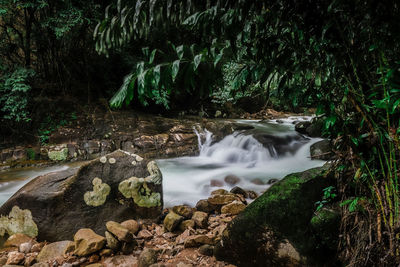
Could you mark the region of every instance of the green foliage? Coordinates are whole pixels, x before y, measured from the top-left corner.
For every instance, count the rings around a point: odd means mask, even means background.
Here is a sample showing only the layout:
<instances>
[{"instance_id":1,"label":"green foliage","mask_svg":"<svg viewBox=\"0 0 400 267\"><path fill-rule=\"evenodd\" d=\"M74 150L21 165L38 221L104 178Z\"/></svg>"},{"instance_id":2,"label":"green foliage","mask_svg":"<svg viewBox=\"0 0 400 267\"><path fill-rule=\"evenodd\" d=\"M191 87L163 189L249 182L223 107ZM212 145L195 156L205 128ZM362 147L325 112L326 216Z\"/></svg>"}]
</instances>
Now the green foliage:
<instances>
[{"instance_id":1,"label":"green foliage","mask_svg":"<svg viewBox=\"0 0 400 267\"><path fill-rule=\"evenodd\" d=\"M27 149L26 150L27 155L28 159L29 160L35 160L36 158L36 152L33 150L35 149L29 148Z\"/></svg>"},{"instance_id":2,"label":"green foliage","mask_svg":"<svg viewBox=\"0 0 400 267\"><path fill-rule=\"evenodd\" d=\"M322 209L325 205L334 201L337 196L336 190L334 186L330 186L323 189L323 193L322 200L317 202L316 203L316 207L317 205L316 211L318 211Z\"/></svg>"},{"instance_id":3,"label":"green foliage","mask_svg":"<svg viewBox=\"0 0 400 267\"><path fill-rule=\"evenodd\" d=\"M0 102L1 106L2 118L8 120L13 120L17 122L28 122L31 120L30 115L28 109L28 105L29 93L31 89L30 83L35 74L33 70L23 68L19 68L12 73L7 75L7 74L0 78Z\"/></svg>"},{"instance_id":4,"label":"green foliage","mask_svg":"<svg viewBox=\"0 0 400 267\"><path fill-rule=\"evenodd\" d=\"M70 114L65 114L63 113L51 115L46 116L42 121L38 130L37 134L39 141L40 145L44 145L48 144L50 136L54 131L60 127L66 126L70 124L71 124L72 120L76 120L76 114L77 113L73 112Z\"/></svg>"}]
</instances>

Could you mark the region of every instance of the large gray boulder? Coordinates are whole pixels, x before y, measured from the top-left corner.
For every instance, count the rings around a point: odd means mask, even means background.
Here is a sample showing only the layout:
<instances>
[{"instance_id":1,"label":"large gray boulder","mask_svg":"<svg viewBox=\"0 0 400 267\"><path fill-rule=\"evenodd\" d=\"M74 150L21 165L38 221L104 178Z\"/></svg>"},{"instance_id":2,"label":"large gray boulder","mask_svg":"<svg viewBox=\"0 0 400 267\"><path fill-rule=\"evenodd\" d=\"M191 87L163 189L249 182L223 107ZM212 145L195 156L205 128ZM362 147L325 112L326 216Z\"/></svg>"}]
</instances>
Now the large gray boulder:
<instances>
[{"instance_id":1,"label":"large gray boulder","mask_svg":"<svg viewBox=\"0 0 400 267\"><path fill-rule=\"evenodd\" d=\"M8 222L16 224L15 219L11 218L11 210L25 212L16 223L22 224L29 222L37 225L39 240L55 241L71 239L76 231L82 228L90 228L100 234L106 231L106 222L112 220L120 222L129 219L141 218L146 219L156 219L160 215L163 206L162 189L162 175L155 162L125 151L119 150L112 153L91 161L76 169L52 173L38 177L27 184L11 197L0 209L0 221L5 225L0 225L0 234L7 234L14 229L14 225L7 225ZM26 229L21 225L19 229Z\"/></svg>"}]
</instances>

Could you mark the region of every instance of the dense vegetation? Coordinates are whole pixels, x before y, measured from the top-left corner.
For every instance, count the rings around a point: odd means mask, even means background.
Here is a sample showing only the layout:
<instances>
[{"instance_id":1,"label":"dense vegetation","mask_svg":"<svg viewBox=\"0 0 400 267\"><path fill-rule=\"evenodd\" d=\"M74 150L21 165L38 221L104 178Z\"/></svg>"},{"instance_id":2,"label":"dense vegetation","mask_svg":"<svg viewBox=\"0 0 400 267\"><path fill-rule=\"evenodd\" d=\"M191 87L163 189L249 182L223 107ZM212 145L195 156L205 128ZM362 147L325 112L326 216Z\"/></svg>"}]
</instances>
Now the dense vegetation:
<instances>
[{"instance_id":1,"label":"dense vegetation","mask_svg":"<svg viewBox=\"0 0 400 267\"><path fill-rule=\"evenodd\" d=\"M398 1L352 1L338 0L296 1L292 0L274 1L223 0L217 1L162 1L158 0L116 1L99 5L91 1L11 1L1 0L0 5L0 97L2 122L17 127L15 123L28 123L32 118L34 98L43 94L79 96L70 81L76 81L87 88L86 97L90 98L97 86L93 85L99 71L107 74L99 83L111 87L102 89L100 96L108 97L109 89L116 89L115 81L119 81L119 90L114 91L109 105L114 108L130 105L160 106L164 109L199 109L211 102L223 109L225 103L237 103L248 96L263 105L293 110L303 107L317 107L317 113L325 123L325 135L334 140L336 154L337 192L342 201L343 215L340 251L342 260L354 265L389 264L399 261L400 245L399 153L400 113L400 9ZM114 72L110 74L110 65L114 66ZM32 88L40 89L33 93Z\"/></svg>"}]
</instances>

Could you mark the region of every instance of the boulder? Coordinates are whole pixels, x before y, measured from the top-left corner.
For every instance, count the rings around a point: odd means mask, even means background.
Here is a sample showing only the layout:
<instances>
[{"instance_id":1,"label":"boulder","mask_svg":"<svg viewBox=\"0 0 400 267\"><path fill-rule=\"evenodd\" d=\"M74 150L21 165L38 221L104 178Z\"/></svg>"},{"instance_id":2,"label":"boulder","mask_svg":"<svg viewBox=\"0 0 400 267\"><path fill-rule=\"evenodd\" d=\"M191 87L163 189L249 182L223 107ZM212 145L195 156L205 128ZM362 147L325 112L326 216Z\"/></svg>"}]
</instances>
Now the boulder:
<instances>
[{"instance_id":1,"label":"boulder","mask_svg":"<svg viewBox=\"0 0 400 267\"><path fill-rule=\"evenodd\" d=\"M325 166L298 173L290 174L270 187L267 191L250 204L245 210L235 217L223 233L221 242L217 246L215 251L218 258L233 262L240 266L246 266L250 264L254 266L296 266L300 265L315 266L321 266L335 257L335 251L319 242L319 237L312 229L311 220L315 210L315 202L321 200L322 190L333 183L334 179L329 176ZM338 229L336 229L333 233L339 233Z\"/></svg>"},{"instance_id":2,"label":"boulder","mask_svg":"<svg viewBox=\"0 0 400 267\"><path fill-rule=\"evenodd\" d=\"M59 258L63 258L66 253L71 252L72 248L74 244L72 241L58 241L60 242L56 242L45 245L42 249L38 255L36 260L40 263L42 262L46 262L51 260Z\"/></svg>"},{"instance_id":3,"label":"boulder","mask_svg":"<svg viewBox=\"0 0 400 267\"><path fill-rule=\"evenodd\" d=\"M92 230L87 228L85 229L80 229L74 236L74 241L75 247L74 254L78 256L85 256L100 250L105 246L106 240L103 236L97 234Z\"/></svg>"},{"instance_id":4,"label":"boulder","mask_svg":"<svg viewBox=\"0 0 400 267\"><path fill-rule=\"evenodd\" d=\"M311 136L312 137L321 137L322 135L323 130L324 126L324 120L321 118L315 118L311 121L311 125L308 126L306 130L307 135Z\"/></svg>"},{"instance_id":5,"label":"boulder","mask_svg":"<svg viewBox=\"0 0 400 267\"><path fill-rule=\"evenodd\" d=\"M307 134L307 129L310 125L311 127L311 122L309 121L301 121L303 122L298 122L295 126L295 130L300 133L303 134Z\"/></svg>"},{"instance_id":6,"label":"boulder","mask_svg":"<svg viewBox=\"0 0 400 267\"><path fill-rule=\"evenodd\" d=\"M328 160L332 159L333 155L332 148L329 140L325 139L312 144L310 148L310 154L312 159Z\"/></svg>"},{"instance_id":7,"label":"boulder","mask_svg":"<svg viewBox=\"0 0 400 267\"><path fill-rule=\"evenodd\" d=\"M120 224L116 222L113 221L109 221L106 223L106 227L108 231L118 238L118 240L122 241L129 242L131 241L133 237L129 230L124 227Z\"/></svg>"},{"instance_id":8,"label":"boulder","mask_svg":"<svg viewBox=\"0 0 400 267\"><path fill-rule=\"evenodd\" d=\"M200 211L197 211L193 214L192 219L195 223L196 226L202 228L207 228L208 224L208 214L204 212Z\"/></svg>"},{"instance_id":9,"label":"boulder","mask_svg":"<svg viewBox=\"0 0 400 267\"><path fill-rule=\"evenodd\" d=\"M163 204L162 193L162 175L154 161L150 161L132 153L119 150L112 153L84 164L81 168L57 172L38 177L27 184L12 196L0 209L0 236L7 232L10 235L14 233L10 226L18 219L22 224L19 231L33 237L38 234L38 240L56 241L69 239L77 231L82 228L90 228L99 233L104 233L106 229L105 222L110 220L117 221L140 218L156 220L161 213ZM26 214L19 215L11 214L10 210L26 210ZM31 214L32 220L28 221Z\"/></svg>"}]
</instances>

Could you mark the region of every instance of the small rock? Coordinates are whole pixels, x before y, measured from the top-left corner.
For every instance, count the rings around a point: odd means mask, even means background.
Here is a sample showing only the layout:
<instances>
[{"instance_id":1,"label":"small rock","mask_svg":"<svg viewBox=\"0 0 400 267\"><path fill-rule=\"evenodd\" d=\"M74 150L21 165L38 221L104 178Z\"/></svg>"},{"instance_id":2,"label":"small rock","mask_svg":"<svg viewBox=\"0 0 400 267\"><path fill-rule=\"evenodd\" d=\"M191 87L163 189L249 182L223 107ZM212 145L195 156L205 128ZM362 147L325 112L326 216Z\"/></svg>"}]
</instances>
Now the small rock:
<instances>
[{"instance_id":1,"label":"small rock","mask_svg":"<svg viewBox=\"0 0 400 267\"><path fill-rule=\"evenodd\" d=\"M252 183L256 185L265 185L264 180L263 182L260 178L256 178L252 180L251 179L251 183Z\"/></svg>"},{"instance_id":2,"label":"small rock","mask_svg":"<svg viewBox=\"0 0 400 267\"><path fill-rule=\"evenodd\" d=\"M225 205L230 203L236 200L237 198L234 194L230 193L229 194L219 195L213 195L208 198L208 202L213 205Z\"/></svg>"},{"instance_id":3,"label":"small rock","mask_svg":"<svg viewBox=\"0 0 400 267\"><path fill-rule=\"evenodd\" d=\"M118 238L118 240L128 242L130 242L132 239L133 238L131 233L124 227L120 224L116 222L112 221L108 221L106 224L106 227L108 231Z\"/></svg>"},{"instance_id":4,"label":"small rock","mask_svg":"<svg viewBox=\"0 0 400 267\"><path fill-rule=\"evenodd\" d=\"M198 227L202 228L206 228L208 224L208 214L204 212L200 211L197 211L193 214L192 219Z\"/></svg>"},{"instance_id":5,"label":"small rock","mask_svg":"<svg viewBox=\"0 0 400 267\"><path fill-rule=\"evenodd\" d=\"M240 182L240 178L234 175L229 175L225 177L224 180L227 184L231 185L235 185Z\"/></svg>"},{"instance_id":6,"label":"small rock","mask_svg":"<svg viewBox=\"0 0 400 267\"><path fill-rule=\"evenodd\" d=\"M215 211L216 210L216 206L209 203L206 199L201 199L203 200L199 200L196 205L196 210L201 211L208 213L211 213Z\"/></svg>"},{"instance_id":7,"label":"small rock","mask_svg":"<svg viewBox=\"0 0 400 267\"><path fill-rule=\"evenodd\" d=\"M174 206L172 210L177 214L186 218L191 218L193 214L193 209L190 207L186 205L181 205L177 206Z\"/></svg>"},{"instance_id":8,"label":"small rock","mask_svg":"<svg viewBox=\"0 0 400 267\"><path fill-rule=\"evenodd\" d=\"M185 248L193 247L197 247L202 245L205 244L213 244L213 239L210 237L206 235L193 235L195 236L190 236L185 240L184 245Z\"/></svg>"},{"instance_id":9,"label":"small rock","mask_svg":"<svg viewBox=\"0 0 400 267\"><path fill-rule=\"evenodd\" d=\"M165 218L163 223L165 228L169 231L171 232L171 231L175 230L180 223L183 219L183 217L173 212L170 212Z\"/></svg>"},{"instance_id":10,"label":"small rock","mask_svg":"<svg viewBox=\"0 0 400 267\"><path fill-rule=\"evenodd\" d=\"M211 195L225 195L230 193L226 190L224 189L223 189L218 189L213 191L212 190Z\"/></svg>"},{"instance_id":11,"label":"small rock","mask_svg":"<svg viewBox=\"0 0 400 267\"><path fill-rule=\"evenodd\" d=\"M56 242L45 245L40 252L37 257L37 261L40 262L45 262L58 258L63 258L70 248L74 243L71 241L58 241L60 242Z\"/></svg>"},{"instance_id":12,"label":"small rock","mask_svg":"<svg viewBox=\"0 0 400 267\"><path fill-rule=\"evenodd\" d=\"M188 229L186 230L175 239L175 243L178 244L183 244L187 238L191 235L191 231Z\"/></svg>"},{"instance_id":13,"label":"small rock","mask_svg":"<svg viewBox=\"0 0 400 267\"><path fill-rule=\"evenodd\" d=\"M51 266L47 263L43 262L38 262L40 263L35 263L35 264L31 266L33 267L49 267Z\"/></svg>"},{"instance_id":14,"label":"small rock","mask_svg":"<svg viewBox=\"0 0 400 267\"><path fill-rule=\"evenodd\" d=\"M0 266L2 266L6 264L7 260L7 257L8 256L4 255L0 257Z\"/></svg>"},{"instance_id":15,"label":"small rock","mask_svg":"<svg viewBox=\"0 0 400 267\"><path fill-rule=\"evenodd\" d=\"M98 262L100 258L99 255L94 254L90 256L88 261L89 263L93 263Z\"/></svg>"},{"instance_id":16,"label":"small rock","mask_svg":"<svg viewBox=\"0 0 400 267\"><path fill-rule=\"evenodd\" d=\"M256 199L258 196L259 195L255 192L250 190L251 191L247 191L248 197L248 198L252 199Z\"/></svg>"},{"instance_id":17,"label":"small rock","mask_svg":"<svg viewBox=\"0 0 400 267\"><path fill-rule=\"evenodd\" d=\"M107 243L107 247L115 251L119 249L120 245L120 243L117 238L114 237L110 232L106 231L105 234L106 241Z\"/></svg>"},{"instance_id":18,"label":"small rock","mask_svg":"<svg viewBox=\"0 0 400 267\"><path fill-rule=\"evenodd\" d=\"M210 181L210 186L213 187L223 187L224 184L222 184L224 183L218 180L214 180L214 179Z\"/></svg>"},{"instance_id":19,"label":"small rock","mask_svg":"<svg viewBox=\"0 0 400 267\"><path fill-rule=\"evenodd\" d=\"M9 265L17 265L21 263L25 259L25 255L23 253L14 251L9 253L8 254L8 258L6 264Z\"/></svg>"},{"instance_id":20,"label":"small rock","mask_svg":"<svg viewBox=\"0 0 400 267\"><path fill-rule=\"evenodd\" d=\"M21 244L20 243L19 250L19 251L26 254L29 253L32 247L32 243L30 242L26 242Z\"/></svg>"},{"instance_id":21,"label":"small rock","mask_svg":"<svg viewBox=\"0 0 400 267\"><path fill-rule=\"evenodd\" d=\"M69 263L64 263L60 266L63 267L73 267L73 264Z\"/></svg>"},{"instance_id":22,"label":"small rock","mask_svg":"<svg viewBox=\"0 0 400 267\"><path fill-rule=\"evenodd\" d=\"M248 195L246 191L240 187L236 186L234 187L229 191L234 194L239 194L246 198L248 197Z\"/></svg>"},{"instance_id":23,"label":"small rock","mask_svg":"<svg viewBox=\"0 0 400 267\"><path fill-rule=\"evenodd\" d=\"M85 267L100 267L104 266L100 263L96 263L88 265Z\"/></svg>"},{"instance_id":24,"label":"small rock","mask_svg":"<svg viewBox=\"0 0 400 267\"><path fill-rule=\"evenodd\" d=\"M200 254L208 256L213 256L214 246L207 244L200 246L199 251Z\"/></svg>"},{"instance_id":25,"label":"small rock","mask_svg":"<svg viewBox=\"0 0 400 267\"><path fill-rule=\"evenodd\" d=\"M192 266L194 265L190 264L184 262L180 262L175 266L178 267L194 267Z\"/></svg>"},{"instance_id":26,"label":"small rock","mask_svg":"<svg viewBox=\"0 0 400 267\"><path fill-rule=\"evenodd\" d=\"M148 230L145 229L140 231L139 232L137 236L137 238L142 239L151 239L153 237L152 233Z\"/></svg>"},{"instance_id":27,"label":"small rock","mask_svg":"<svg viewBox=\"0 0 400 267\"><path fill-rule=\"evenodd\" d=\"M121 225L122 226L126 228L130 233L134 235L138 232L140 224L139 226L139 223L135 220L129 220L122 222Z\"/></svg>"},{"instance_id":28,"label":"small rock","mask_svg":"<svg viewBox=\"0 0 400 267\"><path fill-rule=\"evenodd\" d=\"M75 249L74 254L78 256L85 256L95 252L101 249L102 249L106 242L105 238L97 234L92 230L88 228L84 228L84 229L77 230L79 231L74 235Z\"/></svg>"},{"instance_id":29,"label":"small rock","mask_svg":"<svg viewBox=\"0 0 400 267\"><path fill-rule=\"evenodd\" d=\"M32 238L26 235L21 233L16 233L18 234L14 234L9 237L4 244L3 247L18 247L23 243L32 242L33 240Z\"/></svg>"},{"instance_id":30,"label":"small rock","mask_svg":"<svg viewBox=\"0 0 400 267\"><path fill-rule=\"evenodd\" d=\"M270 178L267 182L268 185L271 185L279 181L279 179L273 178L271 180Z\"/></svg>"},{"instance_id":31,"label":"small rock","mask_svg":"<svg viewBox=\"0 0 400 267\"><path fill-rule=\"evenodd\" d=\"M179 230L184 231L190 228L194 228L195 226L195 221L191 219L190 220L186 220L181 222L179 226Z\"/></svg>"},{"instance_id":32,"label":"small rock","mask_svg":"<svg viewBox=\"0 0 400 267\"><path fill-rule=\"evenodd\" d=\"M25 258L24 265L26 266L30 266L36 261L37 253L30 253L26 255Z\"/></svg>"},{"instance_id":33,"label":"small rock","mask_svg":"<svg viewBox=\"0 0 400 267\"><path fill-rule=\"evenodd\" d=\"M155 250L150 248L145 248L142 252L139 257L138 267L147 267L157 262L157 254Z\"/></svg>"},{"instance_id":34,"label":"small rock","mask_svg":"<svg viewBox=\"0 0 400 267\"><path fill-rule=\"evenodd\" d=\"M239 214L242 211L246 208L246 205L241 202L237 201L235 201L231 203L223 206L221 209L221 213L223 213L235 215Z\"/></svg>"}]
</instances>

